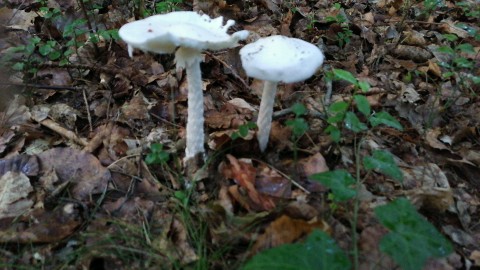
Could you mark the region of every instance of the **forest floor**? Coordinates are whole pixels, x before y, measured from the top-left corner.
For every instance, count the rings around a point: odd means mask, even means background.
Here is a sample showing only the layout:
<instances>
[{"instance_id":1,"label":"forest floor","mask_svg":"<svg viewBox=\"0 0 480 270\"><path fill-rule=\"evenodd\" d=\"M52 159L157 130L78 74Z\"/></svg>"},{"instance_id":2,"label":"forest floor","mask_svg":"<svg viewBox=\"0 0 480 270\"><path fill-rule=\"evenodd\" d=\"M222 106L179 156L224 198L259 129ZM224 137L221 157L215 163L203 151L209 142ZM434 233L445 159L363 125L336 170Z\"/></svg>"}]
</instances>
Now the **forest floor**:
<instances>
[{"instance_id":1,"label":"forest floor","mask_svg":"<svg viewBox=\"0 0 480 270\"><path fill-rule=\"evenodd\" d=\"M434 269L480 269L480 3L476 1L408 0L308 1L267 0L247 1L195 1L4 0L0 5L0 269L238 269L291 269ZM175 69L174 54L157 55L136 50L130 59L125 42L118 38L118 29L129 21L176 10L193 11L237 21L230 31L250 30L250 36L233 49L206 52L201 66L204 95L206 161L193 171L183 162L187 113L187 81L184 71ZM318 46L326 55L322 68L308 80L292 84L279 84L268 148L261 153L254 133L263 82L246 76L238 52L244 45L273 34L299 38Z\"/></svg>"}]
</instances>

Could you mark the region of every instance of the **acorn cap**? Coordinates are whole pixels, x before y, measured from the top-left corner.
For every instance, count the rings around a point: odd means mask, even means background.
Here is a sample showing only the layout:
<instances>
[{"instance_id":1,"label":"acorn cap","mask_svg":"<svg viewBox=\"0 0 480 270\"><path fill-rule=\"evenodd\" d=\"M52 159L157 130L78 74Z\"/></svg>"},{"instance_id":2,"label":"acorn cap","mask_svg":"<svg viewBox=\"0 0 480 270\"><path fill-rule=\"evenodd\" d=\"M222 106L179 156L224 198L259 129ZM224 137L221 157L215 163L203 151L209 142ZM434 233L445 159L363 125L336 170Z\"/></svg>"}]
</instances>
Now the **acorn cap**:
<instances>
[{"instance_id":1,"label":"acorn cap","mask_svg":"<svg viewBox=\"0 0 480 270\"><path fill-rule=\"evenodd\" d=\"M266 81L290 83L301 81L311 77L322 64L324 60L324 56L320 49L314 45L300 39L287 37L279 35L262 38L245 46L240 50L240 54L243 68L248 76Z\"/></svg>"}]
</instances>

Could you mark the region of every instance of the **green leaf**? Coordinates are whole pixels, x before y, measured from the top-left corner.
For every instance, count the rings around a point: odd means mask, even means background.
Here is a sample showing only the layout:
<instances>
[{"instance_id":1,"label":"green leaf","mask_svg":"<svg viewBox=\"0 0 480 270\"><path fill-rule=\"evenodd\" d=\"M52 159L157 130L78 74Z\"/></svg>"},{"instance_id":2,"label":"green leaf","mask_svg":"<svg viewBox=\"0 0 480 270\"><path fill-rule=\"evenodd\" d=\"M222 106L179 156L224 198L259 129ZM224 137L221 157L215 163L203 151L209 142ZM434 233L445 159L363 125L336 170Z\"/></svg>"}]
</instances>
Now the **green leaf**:
<instances>
[{"instance_id":1,"label":"green leaf","mask_svg":"<svg viewBox=\"0 0 480 270\"><path fill-rule=\"evenodd\" d=\"M358 85L362 91L363 92L368 92L370 90L370 86L368 82L363 81L359 81L358 84Z\"/></svg>"},{"instance_id":2,"label":"green leaf","mask_svg":"<svg viewBox=\"0 0 480 270\"><path fill-rule=\"evenodd\" d=\"M387 112L382 111L374 114L370 117L369 116L369 121L372 126L375 127L381 124L400 130L403 130L403 128L396 118L395 118Z\"/></svg>"},{"instance_id":3,"label":"green leaf","mask_svg":"<svg viewBox=\"0 0 480 270\"><path fill-rule=\"evenodd\" d=\"M24 69L25 65L23 62L19 62L15 63L12 67L13 70L20 71Z\"/></svg>"},{"instance_id":4,"label":"green leaf","mask_svg":"<svg viewBox=\"0 0 480 270\"><path fill-rule=\"evenodd\" d=\"M354 99L356 103L356 105L359 111L363 114L368 117L371 113L371 108L368 100L365 96L361 95L354 95Z\"/></svg>"},{"instance_id":5,"label":"green leaf","mask_svg":"<svg viewBox=\"0 0 480 270\"><path fill-rule=\"evenodd\" d=\"M368 129L367 125L366 125L362 122L359 119L353 112L348 112L345 114L345 118L344 123L346 128L356 133L367 130Z\"/></svg>"},{"instance_id":6,"label":"green leaf","mask_svg":"<svg viewBox=\"0 0 480 270\"><path fill-rule=\"evenodd\" d=\"M52 51L52 47L46 44L42 46L39 46L39 52L42 56L46 56L47 55Z\"/></svg>"},{"instance_id":7,"label":"green leaf","mask_svg":"<svg viewBox=\"0 0 480 270\"><path fill-rule=\"evenodd\" d=\"M341 137L341 133L339 129L335 126L333 125L329 125L325 130L326 133L329 134L333 141L337 143L339 142Z\"/></svg>"},{"instance_id":8,"label":"green leaf","mask_svg":"<svg viewBox=\"0 0 480 270\"><path fill-rule=\"evenodd\" d=\"M332 193L334 194L334 198L338 201L344 201L352 198L356 196L356 190L351 187L356 182L354 178L347 171L343 170L336 170L332 171L314 174L309 177L310 178L317 181L331 189Z\"/></svg>"},{"instance_id":9,"label":"green leaf","mask_svg":"<svg viewBox=\"0 0 480 270\"><path fill-rule=\"evenodd\" d=\"M295 118L286 121L286 125L292 128L293 135L297 138L298 138L304 134L308 129L309 127L307 122L302 118Z\"/></svg>"},{"instance_id":10,"label":"green leaf","mask_svg":"<svg viewBox=\"0 0 480 270\"><path fill-rule=\"evenodd\" d=\"M382 150L375 150L371 156L367 156L363 158L363 162L365 169L370 170L376 170L388 176L389 176L398 181L403 181L403 176L402 172L398 167L395 162L393 156L390 152Z\"/></svg>"},{"instance_id":11,"label":"green leaf","mask_svg":"<svg viewBox=\"0 0 480 270\"><path fill-rule=\"evenodd\" d=\"M253 257L242 269L245 270L255 270L259 269L266 270L295 270L299 269L306 270L343 270L351 268L351 264L347 256L327 234L318 230L314 230L308 237L304 243L285 244L262 252Z\"/></svg>"},{"instance_id":12,"label":"green leaf","mask_svg":"<svg viewBox=\"0 0 480 270\"><path fill-rule=\"evenodd\" d=\"M470 43L464 43L462 44L461 44L455 47L455 51L456 50L467 53L473 53L474 55L475 51L473 47Z\"/></svg>"},{"instance_id":13,"label":"green leaf","mask_svg":"<svg viewBox=\"0 0 480 270\"><path fill-rule=\"evenodd\" d=\"M306 107L303 104L299 103L295 103L291 108L293 112L297 117L305 114L307 110L306 111Z\"/></svg>"},{"instance_id":14,"label":"green leaf","mask_svg":"<svg viewBox=\"0 0 480 270\"><path fill-rule=\"evenodd\" d=\"M457 67L464 68L472 68L474 65L475 64L471 61L463 57L459 57L454 59L454 62Z\"/></svg>"},{"instance_id":15,"label":"green leaf","mask_svg":"<svg viewBox=\"0 0 480 270\"><path fill-rule=\"evenodd\" d=\"M458 37L454 34L443 34L442 36L449 41L454 41L458 40Z\"/></svg>"},{"instance_id":16,"label":"green leaf","mask_svg":"<svg viewBox=\"0 0 480 270\"><path fill-rule=\"evenodd\" d=\"M330 105L328 109L329 117L327 120L328 123L337 123L343 121L344 117L344 115L346 112L349 106L348 102L341 101L340 102L336 102Z\"/></svg>"},{"instance_id":17,"label":"green leaf","mask_svg":"<svg viewBox=\"0 0 480 270\"><path fill-rule=\"evenodd\" d=\"M338 79L341 79L349 82L355 85L359 84L358 83L358 80L349 72L345 70L339 69L333 69L333 71L335 75Z\"/></svg>"},{"instance_id":18,"label":"green leaf","mask_svg":"<svg viewBox=\"0 0 480 270\"><path fill-rule=\"evenodd\" d=\"M453 54L455 53L453 49L451 47L445 46L441 46L437 48L437 51L442 53Z\"/></svg>"},{"instance_id":19,"label":"green leaf","mask_svg":"<svg viewBox=\"0 0 480 270\"><path fill-rule=\"evenodd\" d=\"M380 249L389 255L400 265L403 270L421 270L428 258L435 257L444 257L452 252L452 246L444 236L438 232L434 226L418 213L408 200L404 198L400 198L386 205L375 208L375 214L382 224L391 231L380 241Z\"/></svg>"},{"instance_id":20,"label":"green leaf","mask_svg":"<svg viewBox=\"0 0 480 270\"><path fill-rule=\"evenodd\" d=\"M57 50L50 52L48 55L49 59L53 61L59 59L62 55L62 53L58 50Z\"/></svg>"}]
</instances>

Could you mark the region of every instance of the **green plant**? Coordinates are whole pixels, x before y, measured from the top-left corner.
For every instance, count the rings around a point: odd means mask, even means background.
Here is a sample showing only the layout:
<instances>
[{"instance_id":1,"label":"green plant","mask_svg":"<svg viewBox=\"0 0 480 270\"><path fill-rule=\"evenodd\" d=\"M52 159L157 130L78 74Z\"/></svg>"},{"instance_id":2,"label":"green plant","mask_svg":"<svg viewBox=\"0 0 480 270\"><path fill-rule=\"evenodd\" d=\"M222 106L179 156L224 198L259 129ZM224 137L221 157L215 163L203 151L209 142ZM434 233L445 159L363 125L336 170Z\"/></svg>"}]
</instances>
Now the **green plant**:
<instances>
[{"instance_id":1,"label":"green plant","mask_svg":"<svg viewBox=\"0 0 480 270\"><path fill-rule=\"evenodd\" d=\"M445 4L444 0L426 0L423 2L423 6L422 13L425 14L430 14L437 9L442 7L446 5Z\"/></svg>"},{"instance_id":2,"label":"green plant","mask_svg":"<svg viewBox=\"0 0 480 270\"><path fill-rule=\"evenodd\" d=\"M250 130L257 128L257 127L256 123L253 122L249 122L245 124L239 126L238 130L231 134L231 136L230 136L232 140L235 140L239 138L245 138L248 134Z\"/></svg>"},{"instance_id":3,"label":"green plant","mask_svg":"<svg viewBox=\"0 0 480 270\"><path fill-rule=\"evenodd\" d=\"M366 121L362 121L354 111L351 104L343 101L334 103L328 108L329 116L327 120L329 125L327 129L334 141L339 142L344 129L348 130L354 134L355 173L353 177L347 170L335 170L311 175L310 178L319 182L330 189L331 193L328 197L335 205L339 203L354 199L351 224L353 265L354 269L358 269L359 254L357 244L357 225L359 202L358 196L362 181L362 169L367 172L365 177L375 172L384 174L401 183L403 179L402 172L395 163L393 155L385 150L373 150L371 154L362 156L361 151L362 144L359 139L363 133L381 124L401 130L402 126L395 118L386 112L373 113L365 96L360 94L369 90L369 85L356 79L351 73L338 69L333 69L332 73L327 75L327 79L339 79L348 81L355 86L355 92L353 96L354 107ZM378 207L375 211L378 221L391 231L381 240L380 249L392 257L403 269L412 270L420 270L428 258L446 256L451 252L452 248L449 242L429 223L424 219L406 199L398 199L383 206ZM285 269L297 269L300 264L302 269L349 269L351 265L346 263L342 252L331 239L313 232L305 243L293 244L280 246L260 253L245 265L245 269L277 269L281 266ZM324 250L329 250L332 257L327 259L322 256ZM329 262L324 266L325 261Z\"/></svg>"},{"instance_id":4,"label":"green plant","mask_svg":"<svg viewBox=\"0 0 480 270\"><path fill-rule=\"evenodd\" d=\"M85 45L85 42L80 41L87 33L90 39L93 44L97 44L101 38L107 41L118 38L118 29L101 29L95 30L90 27L88 27L89 23L87 19L77 19L64 26L61 30L63 39L59 40L51 39L42 39L37 36L30 38L26 45L22 45L9 49L8 53L2 57L1 62L5 65L10 64L14 70L23 71L30 75L35 75L38 65L46 60L55 61L61 66L70 64L69 57L76 52L81 47ZM37 14L42 17L47 21L53 24L59 20L63 20L63 15L60 9L56 8L51 8L47 6L47 1L42 0L35 1L40 4ZM14 59L13 54L22 54L22 59ZM91 13L94 11L86 11L86 13Z\"/></svg>"},{"instance_id":5,"label":"green plant","mask_svg":"<svg viewBox=\"0 0 480 270\"><path fill-rule=\"evenodd\" d=\"M438 51L447 55L448 60L440 62L439 65L447 71L442 74L445 79L451 78L455 79L457 83L460 87L460 89L471 89L473 85L480 85L480 76L475 75L475 61L471 59L471 58L475 58L476 53L473 47L470 43L461 43L456 45L450 46L445 45L438 48ZM455 35L451 34L444 34L445 39L451 42L456 42L459 38ZM471 55L472 57L467 59L466 55Z\"/></svg>"},{"instance_id":6,"label":"green plant","mask_svg":"<svg viewBox=\"0 0 480 270\"><path fill-rule=\"evenodd\" d=\"M169 159L169 153L167 152L163 149L163 145L158 143L152 143L150 147L151 152L145 156L145 162L150 165L151 164L165 164Z\"/></svg>"},{"instance_id":7,"label":"green plant","mask_svg":"<svg viewBox=\"0 0 480 270\"><path fill-rule=\"evenodd\" d=\"M336 23L341 26L342 30L342 31L338 32L337 35L337 40L339 44L340 47L344 47L346 44L350 42L351 37L353 34L352 30L351 30L343 9L339 3L335 3L333 7L334 9L338 10L338 13L334 16L328 16L325 18L326 22L332 22Z\"/></svg>"},{"instance_id":8,"label":"green plant","mask_svg":"<svg viewBox=\"0 0 480 270\"><path fill-rule=\"evenodd\" d=\"M174 11L178 11L180 9L178 5L183 3L183 0L163 0L165 1L161 1L155 4L155 9L156 13L165 13Z\"/></svg>"},{"instance_id":9,"label":"green plant","mask_svg":"<svg viewBox=\"0 0 480 270\"><path fill-rule=\"evenodd\" d=\"M294 159L296 162L298 154L298 150L297 145L299 140L306 132L309 128L308 124L304 118L302 116L306 114L306 109L304 105L300 103L295 103L291 108L293 113L295 114L295 118L286 121L286 125L291 128L292 132L292 138L294 145Z\"/></svg>"},{"instance_id":10,"label":"green plant","mask_svg":"<svg viewBox=\"0 0 480 270\"><path fill-rule=\"evenodd\" d=\"M321 231L315 230L308 237L304 243L286 244L272 249L266 250L253 257L242 269L244 270L265 269L301 269L306 270L310 269L325 270L339 270L350 269L351 264L346 255L327 234Z\"/></svg>"}]
</instances>

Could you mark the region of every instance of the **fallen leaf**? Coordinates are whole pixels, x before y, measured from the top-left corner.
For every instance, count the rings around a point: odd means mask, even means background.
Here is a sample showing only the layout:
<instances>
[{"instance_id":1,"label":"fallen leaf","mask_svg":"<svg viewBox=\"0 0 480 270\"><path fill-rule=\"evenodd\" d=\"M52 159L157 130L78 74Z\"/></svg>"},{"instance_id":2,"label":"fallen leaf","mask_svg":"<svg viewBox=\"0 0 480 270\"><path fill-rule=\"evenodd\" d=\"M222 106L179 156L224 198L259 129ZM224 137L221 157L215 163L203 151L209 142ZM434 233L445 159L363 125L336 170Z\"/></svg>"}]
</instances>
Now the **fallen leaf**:
<instances>
[{"instance_id":1,"label":"fallen leaf","mask_svg":"<svg viewBox=\"0 0 480 270\"><path fill-rule=\"evenodd\" d=\"M33 205L33 201L28 198L29 193L33 191L30 181L28 177L22 173L9 171L0 178L0 218L11 217L15 217L25 213Z\"/></svg>"},{"instance_id":2,"label":"fallen leaf","mask_svg":"<svg viewBox=\"0 0 480 270\"><path fill-rule=\"evenodd\" d=\"M90 199L92 195L100 193L106 189L108 182L111 177L109 170L102 166L96 157L89 153L71 148L54 148L38 155L41 167L41 175L51 170L55 170L61 183L65 182L69 182L73 184L71 192L73 198L81 200L86 200Z\"/></svg>"},{"instance_id":3,"label":"fallen leaf","mask_svg":"<svg viewBox=\"0 0 480 270\"><path fill-rule=\"evenodd\" d=\"M315 229L319 229L328 233L331 231L330 226L323 220L310 223L304 220L291 218L287 215L283 215L278 218L269 224L264 233L259 236L252 248L251 253L255 254L262 250L288 243L292 243L307 235Z\"/></svg>"}]
</instances>

